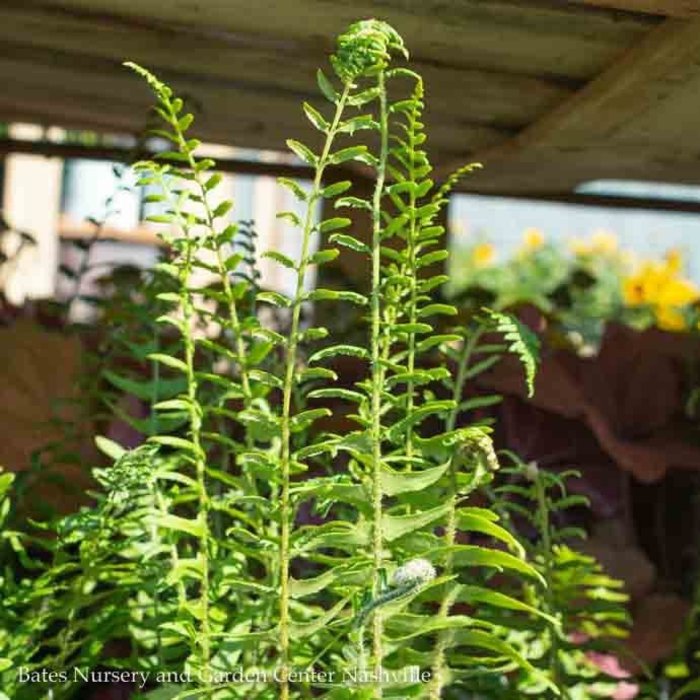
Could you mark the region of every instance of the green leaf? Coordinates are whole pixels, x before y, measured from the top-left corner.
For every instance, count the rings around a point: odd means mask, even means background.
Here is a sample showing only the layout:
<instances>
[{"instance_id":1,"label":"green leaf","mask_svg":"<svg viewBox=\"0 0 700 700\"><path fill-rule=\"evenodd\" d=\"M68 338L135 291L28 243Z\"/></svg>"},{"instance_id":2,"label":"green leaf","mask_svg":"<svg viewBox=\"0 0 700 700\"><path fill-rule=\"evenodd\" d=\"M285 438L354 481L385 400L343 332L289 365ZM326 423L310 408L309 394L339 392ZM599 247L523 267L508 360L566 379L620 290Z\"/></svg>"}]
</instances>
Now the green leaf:
<instances>
[{"instance_id":1,"label":"green leaf","mask_svg":"<svg viewBox=\"0 0 700 700\"><path fill-rule=\"evenodd\" d=\"M362 145L358 146L353 146L342 149L332 154L329 158L329 163L333 165L341 164L353 160L363 160L368 155L366 146Z\"/></svg>"},{"instance_id":2,"label":"green leaf","mask_svg":"<svg viewBox=\"0 0 700 700\"><path fill-rule=\"evenodd\" d=\"M503 334L506 341L510 341L508 351L518 357L525 370L525 379L529 397L534 394L534 383L539 357L539 339L535 333L510 314L499 312L484 307L483 311L487 317L489 325L494 327L496 331Z\"/></svg>"},{"instance_id":3,"label":"green leaf","mask_svg":"<svg viewBox=\"0 0 700 700\"><path fill-rule=\"evenodd\" d=\"M368 304L368 299L363 295L355 292L324 289L317 289L310 292L307 296L308 299L316 301L334 300L339 301L345 301L362 306Z\"/></svg>"},{"instance_id":4,"label":"green leaf","mask_svg":"<svg viewBox=\"0 0 700 700\"><path fill-rule=\"evenodd\" d=\"M148 355L148 359L158 362L184 373L188 373L188 367L183 361L178 358L161 353L152 353Z\"/></svg>"},{"instance_id":5,"label":"green leaf","mask_svg":"<svg viewBox=\"0 0 700 700\"><path fill-rule=\"evenodd\" d=\"M348 196L338 199L335 203L335 208L341 208L345 207L363 209L371 211L372 207L371 203L366 200L356 197Z\"/></svg>"},{"instance_id":6,"label":"green leaf","mask_svg":"<svg viewBox=\"0 0 700 700\"><path fill-rule=\"evenodd\" d=\"M309 364L340 355L345 355L357 357L363 359L367 359L369 355L367 349L356 346L344 344L336 345L321 349L312 355L308 360Z\"/></svg>"},{"instance_id":7,"label":"green leaf","mask_svg":"<svg viewBox=\"0 0 700 700\"><path fill-rule=\"evenodd\" d=\"M232 209L233 205L232 201L223 201L215 207L212 213L213 218L220 218L224 216Z\"/></svg>"},{"instance_id":8,"label":"green leaf","mask_svg":"<svg viewBox=\"0 0 700 700\"><path fill-rule=\"evenodd\" d=\"M318 230L322 233L327 233L338 229L347 227L352 223L351 219L344 217L335 217L321 221L318 226Z\"/></svg>"},{"instance_id":9,"label":"green leaf","mask_svg":"<svg viewBox=\"0 0 700 700\"><path fill-rule=\"evenodd\" d=\"M174 396L182 391L186 388L186 378L181 376L171 379L161 379L157 382L136 380L124 377L106 369L104 376L112 385L128 394L132 395L144 401L149 401L154 397L154 392L158 392L158 398L162 398Z\"/></svg>"},{"instance_id":10,"label":"green leaf","mask_svg":"<svg viewBox=\"0 0 700 700\"><path fill-rule=\"evenodd\" d=\"M432 332L434 328L430 325L425 323L400 323L398 324L394 324L393 329L397 334L423 334Z\"/></svg>"},{"instance_id":11,"label":"green leaf","mask_svg":"<svg viewBox=\"0 0 700 700\"><path fill-rule=\"evenodd\" d=\"M350 118L341 124L338 129L338 133L347 133L352 136L356 131L368 129L379 129L379 124L370 114L366 114Z\"/></svg>"},{"instance_id":12,"label":"green leaf","mask_svg":"<svg viewBox=\"0 0 700 700\"><path fill-rule=\"evenodd\" d=\"M318 419L332 415L331 411L326 408L318 408L314 409L308 409L292 417L290 423L290 430L293 432L298 432L305 429Z\"/></svg>"},{"instance_id":13,"label":"green leaf","mask_svg":"<svg viewBox=\"0 0 700 700\"><path fill-rule=\"evenodd\" d=\"M357 402L361 401L365 399L365 395L359 392L343 388L324 388L311 391L307 395L308 398L339 398Z\"/></svg>"},{"instance_id":14,"label":"green leaf","mask_svg":"<svg viewBox=\"0 0 700 700\"><path fill-rule=\"evenodd\" d=\"M420 512L400 516L384 515L382 521L382 526L384 537L388 542L391 542L435 522L435 521L444 517L450 511L450 504L447 503L440 506Z\"/></svg>"},{"instance_id":15,"label":"green leaf","mask_svg":"<svg viewBox=\"0 0 700 700\"><path fill-rule=\"evenodd\" d=\"M268 303L274 306L285 308L291 306L291 300L282 294L272 291L266 291L264 292L259 292L256 296L257 301Z\"/></svg>"},{"instance_id":16,"label":"green leaf","mask_svg":"<svg viewBox=\"0 0 700 700\"><path fill-rule=\"evenodd\" d=\"M367 89L360 93L353 96L348 99L348 105L358 107L378 98L381 93L380 89L377 87L373 87Z\"/></svg>"},{"instance_id":17,"label":"green leaf","mask_svg":"<svg viewBox=\"0 0 700 700\"><path fill-rule=\"evenodd\" d=\"M290 178L284 177L278 177L278 183L290 190L292 193L299 201L306 202L308 198L307 192L304 189L298 182Z\"/></svg>"},{"instance_id":18,"label":"green leaf","mask_svg":"<svg viewBox=\"0 0 700 700\"><path fill-rule=\"evenodd\" d=\"M696 680L693 680L683 686L672 696L672 700L680 700L686 697L691 693L700 692L700 679Z\"/></svg>"},{"instance_id":19,"label":"green leaf","mask_svg":"<svg viewBox=\"0 0 700 700\"><path fill-rule=\"evenodd\" d=\"M428 623L423 625L415 631L401 637L392 639L396 642L403 641L416 637L447 629L455 630L455 642L460 645L489 651L504 656L532 674L534 669L529 662L518 653L515 649L495 635L487 632L466 628L474 625L473 619L463 616L453 616L445 618L434 617Z\"/></svg>"},{"instance_id":20,"label":"green leaf","mask_svg":"<svg viewBox=\"0 0 700 700\"><path fill-rule=\"evenodd\" d=\"M270 250L263 252L262 257L271 259L279 263L285 267L289 269L296 270L296 262L284 254L276 250Z\"/></svg>"},{"instance_id":21,"label":"green leaf","mask_svg":"<svg viewBox=\"0 0 700 700\"><path fill-rule=\"evenodd\" d=\"M519 541L509 532L495 523L490 519L484 518L479 509L460 508L457 515L459 528L466 531L479 532L499 540L507 544L516 554L522 558L525 556L525 550Z\"/></svg>"},{"instance_id":22,"label":"green leaf","mask_svg":"<svg viewBox=\"0 0 700 700\"><path fill-rule=\"evenodd\" d=\"M449 466L449 461L443 465L418 471L404 472L398 472L382 464L381 483L383 493L388 496L393 496L405 493L421 491L436 483L445 473Z\"/></svg>"},{"instance_id":23,"label":"green leaf","mask_svg":"<svg viewBox=\"0 0 700 700\"><path fill-rule=\"evenodd\" d=\"M175 700L181 694L182 690L179 685L171 684L166 684L155 689L147 693L143 696L145 700ZM177 633L186 638L190 635L183 633L183 629L181 628L176 631ZM166 628L167 624L177 625L177 623L163 623L161 627Z\"/></svg>"},{"instance_id":24,"label":"green leaf","mask_svg":"<svg viewBox=\"0 0 700 700\"><path fill-rule=\"evenodd\" d=\"M315 577L306 579L290 579L290 595L296 599L312 595L326 589L331 584L337 579L340 571L340 567L334 567Z\"/></svg>"},{"instance_id":25,"label":"green leaf","mask_svg":"<svg viewBox=\"0 0 700 700\"><path fill-rule=\"evenodd\" d=\"M200 453L195 444L189 440L175 436L165 435L161 435L157 436L153 436L148 439L149 442L160 444L178 449L184 450L193 454L196 455Z\"/></svg>"},{"instance_id":26,"label":"green leaf","mask_svg":"<svg viewBox=\"0 0 700 700\"><path fill-rule=\"evenodd\" d=\"M340 233L334 233L328 238L329 242L340 245L358 252L369 253L370 251L369 247L351 235Z\"/></svg>"},{"instance_id":27,"label":"green leaf","mask_svg":"<svg viewBox=\"0 0 700 700\"><path fill-rule=\"evenodd\" d=\"M337 380L337 374L328 368L320 367L305 367L298 376L298 382L301 383L308 381L321 379L333 381Z\"/></svg>"},{"instance_id":28,"label":"green leaf","mask_svg":"<svg viewBox=\"0 0 700 700\"><path fill-rule=\"evenodd\" d=\"M332 198L337 196L345 192L350 189L352 185L351 181L345 180L334 183L323 188L321 195L325 198Z\"/></svg>"},{"instance_id":29,"label":"green leaf","mask_svg":"<svg viewBox=\"0 0 700 700\"><path fill-rule=\"evenodd\" d=\"M427 316L438 315L448 315L453 316L457 314L457 309L452 305L436 303L437 304L431 304L418 310L418 317L423 318Z\"/></svg>"},{"instance_id":30,"label":"green leaf","mask_svg":"<svg viewBox=\"0 0 700 700\"><path fill-rule=\"evenodd\" d=\"M4 497L7 493L12 485L15 479L15 475L11 473L2 473L0 476L0 498ZM0 517L0 521L2 521L2 517Z\"/></svg>"},{"instance_id":31,"label":"green leaf","mask_svg":"<svg viewBox=\"0 0 700 700\"><path fill-rule=\"evenodd\" d=\"M330 248L328 249L320 250L315 253L310 257L308 262L311 264L315 264L320 265L330 262L338 258L339 254L338 250L334 248Z\"/></svg>"},{"instance_id":32,"label":"green leaf","mask_svg":"<svg viewBox=\"0 0 700 700\"><path fill-rule=\"evenodd\" d=\"M306 146L300 142L293 139L288 139L286 142L287 146L304 162L313 167L317 167L318 160L315 154Z\"/></svg>"},{"instance_id":33,"label":"green leaf","mask_svg":"<svg viewBox=\"0 0 700 700\"><path fill-rule=\"evenodd\" d=\"M327 133L330 127L329 122L311 105L307 102L303 102L303 109L308 119L315 128L324 133Z\"/></svg>"},{"instance_id":34,"label":"green leaf","mask_svg":"<svg viewBox=\"0 0 700 700\"><path fill-rule=\"evenodd\" d=\"M283 388L283 381L277 376L266 371L254 368L254 369L249 370L249 378L252 380L273 388Z\"/></svg>"},{"instance_id":35,"label":"green leaf","mask_svg":"<svg viewBox=\"0 0 700 700\"><path fill-rule=\"evenodd\" d=\"M430 415L438 413L443 413L452 410L455 404L452 400L441 400L439 401L430 401L415 409L412 413L393 425L389 431L390 439L396 440L409 428L421 422Z\"/></svg>"},{"instance_id":36,"label":"green leaf","mask_svg":"<svg viewBox=\"0 0 700 700\"><path fill-rule=\"evenodd\" d=\"M203 537L205 530L204 524L200 519L194 520L180 517L168 513L155 515L155 521L158 526L164 528L184 532L199 538Z\"/></svg>"},{"instance_id":37,"label":"green leaf","mask_svg":"<svg viewBox=\"0 0 700 700\"><path fill-rule=\"evenodd\" d=\"M523 612L541 617L545 619L553 625L559 624L557 619L538 609L500 592L483 588L479 586L463 585L459 585L459 591L458 600L467 602L471 604L476 603L484 603L496 607Z\"/></svg>"},{"instance_id":38,"label":"green leaf","mask_svg":"<svg viewBox=\"0 0 700 700\"><path fill-rule=\"evenodd\" d=\"M203 578L203 564L201 559L190 557L177 559L177 562L172 564L167 576L166 582L171 585L189 578L199 581ZM181 527L171 527L164 525L169 529L183 530ZM195 534L188 530L184 530L190 534ZM189 523L193 521L186 521Z\"/></svg>"},{"instance_id":39,"label":"green leaf","mask_svg":"<svg viewBox=\"0 0 700 700\"><path fill-rule=\"evenodd\" d=\"M128 451L117 443L110 439L103 436L96 436L94 440L97 447L101 452L114 461L118 460L122 456Z\"/></svg>"},{"instance_id":40,"label":"green leaf","mask_svg":"<svg viewBox=\"0 0 700 700\"><path fill-rule=\"evenodd\" d=\"M296 227L301 227L302 222L299 216L295 212L289 211L283 211L276 214L276 218L287 221Z\"/></svg>"},{"instance_id":41,"label":"green leaf","mask_svg":"<svg viewBox=\"0 0 700 700\"><path fill-rule=\"evenodd\" d=\"M290 626L290 636L294 639L303 639L309 637L326 628L333 619L343 610L347 603L347 600L341 600L327 612L311 622L305 623L292 623Z\"/></svg>"},{"instance_id":42,"label":"green leaf","mask_svg":"<svg viewBox=\"0 0 700 700\"><path fill-rule=\"evenodd\" d=\"M447 343L458 342L462 340L461 336L454 334L444 334L440 335L434 335L419 342L416 347L418 352L423 352L433 347Z\"/></svg>"},{"instance_id":43,"label":"green leaf","mask_svg":"<svg viewBox=\"0 0 700 700\"><path fill-rule=\"evenodd\" d=\"M319 88L324 97L331 103L336 104L338 100L337 94L331 83L321 69L318 69L316 75Z\"/></svg>"},{"instance_id":44,"label":"green leaf","mask_svg":"<svg viewBox=\"0 0 700 700\"><path fill-rule=\"evenodd\" d=\"M437 250L439 251L434 251L423 256L421 256L417 263L417 267L420 268L426 267L428 266L444 260L448 257L449 253L445 250Z\"/></svg>"},{"instance_id":45,"label":"green leaf","mask_svg":"<svg viewBox=\"0 0 700 700\"><path fill-rule=\"evenodd\" d=\"M447 547L437 547L426 554L426 558L439 561L448 554L453 555L454 565L462 567L476 566L492 568L497 571L510 570L540 581L542 585L546 584L541 574L529 564L521 559L509 553L495 549L491 549L474 545L454 545Z\"/></svg>"},{"instance_id":46,"label":"green leaf","mask_svg":"<svg viewBox=\"0 0 700 700\"><path fill-rule=\"evenodd\" d=\"M164 411L189 411L190 407L189 402L183 399L171 399L156 403L153 407L155 410Z\"/></svg>"},{"instance_id":47,"label":"green leaf","mask_svg":"<svg viewBox=\"0 0 700 700\"><path fill-rule=\"evenodd\" d=\"M216 188L222 181L222 177L221 173L215 173L210 176L204 184L204 189L209 192Z\"/></svg>"}]
</instances>

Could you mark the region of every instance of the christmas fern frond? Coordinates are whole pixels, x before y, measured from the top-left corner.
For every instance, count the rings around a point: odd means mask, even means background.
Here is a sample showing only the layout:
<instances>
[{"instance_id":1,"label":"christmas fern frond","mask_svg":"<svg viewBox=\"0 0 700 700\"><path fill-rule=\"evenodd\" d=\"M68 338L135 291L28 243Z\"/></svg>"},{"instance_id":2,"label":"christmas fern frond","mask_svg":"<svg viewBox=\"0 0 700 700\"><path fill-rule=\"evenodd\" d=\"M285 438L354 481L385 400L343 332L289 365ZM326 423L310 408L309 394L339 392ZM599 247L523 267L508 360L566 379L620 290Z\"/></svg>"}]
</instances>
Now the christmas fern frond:
<instances>
[{"instance_id":1,"label":"christmas fern frond","mask_svg":"<svg viewBox=\"0 0 700 700\"><path fill-rule=\"evenodd\" d=\"M484 308L483 311L486 317L484 325L503 335L505 340L509 342L507 350L519 359L525 371L525 379L528 392L528 396L532 396L535 390L534 383L539 360L540 344L539 339L533 331L511 314Z\"/></svg>"}]
</instances>

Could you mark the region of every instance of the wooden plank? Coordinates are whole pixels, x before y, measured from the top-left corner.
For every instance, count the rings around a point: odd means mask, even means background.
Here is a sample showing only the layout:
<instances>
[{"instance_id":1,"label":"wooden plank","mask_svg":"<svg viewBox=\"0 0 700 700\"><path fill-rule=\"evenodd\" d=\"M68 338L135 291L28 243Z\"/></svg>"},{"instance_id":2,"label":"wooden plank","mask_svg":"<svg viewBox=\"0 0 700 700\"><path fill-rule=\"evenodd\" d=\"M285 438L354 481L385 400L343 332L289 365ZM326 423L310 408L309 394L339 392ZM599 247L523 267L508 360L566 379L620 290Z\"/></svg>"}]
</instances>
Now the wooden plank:
<instances>
[{"instance_id":1,"label":"wooden plank","mask_svg":"<svg viewBox=\"0 0 700 700\"><path fill-rule=\"evenodd\" d=\"M75 14L11 5L0 7L0 45L6 55L25 56L30 52L36 59L51 62L54 57L65 60L67 55L84 62L99 58L119 62L127 58L145 65L166 77L211 81L215 79L218 84L239 83L266 90L275 89L304 99L316 93L315 68L328 63L324 48L312 51L294 42L275 43L232 41L229 35L186 28L180 25L144 25L117 18L108 21L90 14ZM531 76L430 64L417 61L414 68L423 75L433 100L430 107L435 114L466 114L471 122L514 128L523 126L568 96L572 90L568 85Z\"/></svg>"},{"instance_id":2,"label":"wooden plank","mask_svg":"<svg viewBox=\"0 0 700 700\"><path fill-rule=\"evenodd\" d=\"M555 190L551 192L525 191L520 192L498 191L487 195L528 200L535 200L586 206L665 211L700 214L700 202L689 200L671 200L659 198L581 194ZM29 141L13 139L0 139L0 157L16 152L50 157L104 160L129 163L136 156L140 158L151 158L155 154L151 152L136 153L128 148L113 146L94 146L46 141ZM219 172L260 176L285 176L293 178L310 179L313 173L310 167L269 161L250 161L234 158L224 158L218 157L216 168ZM91 232L87 223L74 221L63 218L60 225L60 234L65 237L89 237ZM113 238L152 244L153 233L149 228L147 235L138 227L133 234L115 230ZM358 187L363 187L359 174L343 167L335 167L328 170L328 180L350 179L355 181ZM471 190L471 181L467 177L457 189L468 194L478 195L485 193Z\"/></svg>"},{"instance_id":3,"label":"wooden plank","mask_svg":"<svg viewBox=\"0 0 700 700\"><path fill-rule=\"evenodd\" d=\"M672 98L679 89L697 79L700 69L696 64L700 55L700 19L690 21L670 19L655 29L611 67L568 100L509 141L483 152L479 158L487 167L473 178L472 186L483 190L534 189L543 191L571 187L582 180L603 177L621 177L639 173L646 179L661 174L673 182L689 175L695 183L699 174L688 168L697 158L697 150L700 146L694 130L678 143L673 155L655 145L649 133L650 144L637 140L625 142L624 135L634 122ZM666 127L665 123L657 123L655 129L661 133ZM700 106L700 94L695 91L696 109ZM441 169L442 175L451 170L448 166Z\"/></svg>"},{"instance_id":4,"label":"wooden plank","mask_svg":"<svg viewBox=\"0 0 700 700\"><path fill-rule=\"evenodd\" d=\"M252 3L247 0L229 0L225 2L173 2L169 0L143 0L137 4L129 0L41 0L28 3L17 0L5 0L5 4L51 7L69 12L92 13L107 22L127 18L140 25L158 23L179 24L234 34L233 40L246 33L260 41L295 42L310 48L330 50L335 36L358 18L379 16L393 24L404 37L413 55L418 59L455 67L476 67L528 75L589 79L630 45L640 38L656 19L646 16L616 16L612 13L560 3L463 0L423 0L419 2L363 0L294 0L272 0L262 3Z\"/></svg>"},{"instance_id":5,"label":"wooden plank","mask_svg":"<svg viewBox=\"0 0 700 700\"><path fill-rule=\"evenodd\" d=\"M151 159L157 156L157 151L138 150L115 146L103 145L82 145L78 143L40 140L36 141L0 138L0 156L17 153L57 157L64 159L84 159L128 163L134 160ZM312 179L314 170L308 166L268 160L252 161L240 158L216 157L216 170L221 172L259 176L283 176L302 179ZM329 169L332 177L356 177L354 171L339 166Z\"/></svg>"},{"instance_id":6,"label":"wooden plank","mask_svg":"<svg viewBox=\"0 0 700 700\"><path fill-rule=\"evenodd\" d=\"M673 17L692 17L700 15L700 0L574 0L575 2L593 7L621 10L628 12L644 13L654 15Z\"/></svg>"},{"instance_id":7,"label":"wooden plank","mask_svg":"<svg viewBox=\"0 0 700 700\"><path fill-rule=\"evenodd\" d=\"M156 233L164 227L152 227L144 224L128 230L104 225L100 230L99 241L114 241L133 244L153 246L163 246L163 242ZM88 240L94 237L96 231L95 226L87 221L81 221L70 218L64 214L59 218L58 229L59 238L65 240Z\"/></svg>"},{"instance_id":8,"label":"wooden plank","mask_svg":"<svg viewBox=\"0 0 700 700\"><path fill-rule=\"evenodd\" d=\"M553 192L549 193L533 192L500 192L496 194L486 194L482 192L471 192L465 189L464 194L491 197L495 196L522 201L541 202L547 202L587 207L599 207L639 211L637 210L678 213L700 214L700 202L689 200L674 200L657 198L584 194L565 192Z\"/></svg>"},{"instance_id":9,"label":"wooden plank","mask_svg":"<svg viewBox=\"0 0 700 700\"><path fill-rule=\"evenodd\" d=\"M12 107L13 113L26 111L33 117L44 112L41 123L54 123L71 127L86 127L136 132L143 128L152 98L143 81L122 66L120 61L107 58L89 57L26 47L0 42L0 77L3 81L3 93L0 102ZM328 106L315 90L308 95L237 80L219 80L175 72L168 77L174 88L189 101L197 118L197 133L208 140L245 147L284 150L286 138L318 138L303 115L300 102L305 98L324 110ZM435 149L460 153L496 143L512 134L512 129L497 129L477 122L471 123L467 114L430 110L426 118L433 130L432 144Z\"/></svg>"}]
</instances>

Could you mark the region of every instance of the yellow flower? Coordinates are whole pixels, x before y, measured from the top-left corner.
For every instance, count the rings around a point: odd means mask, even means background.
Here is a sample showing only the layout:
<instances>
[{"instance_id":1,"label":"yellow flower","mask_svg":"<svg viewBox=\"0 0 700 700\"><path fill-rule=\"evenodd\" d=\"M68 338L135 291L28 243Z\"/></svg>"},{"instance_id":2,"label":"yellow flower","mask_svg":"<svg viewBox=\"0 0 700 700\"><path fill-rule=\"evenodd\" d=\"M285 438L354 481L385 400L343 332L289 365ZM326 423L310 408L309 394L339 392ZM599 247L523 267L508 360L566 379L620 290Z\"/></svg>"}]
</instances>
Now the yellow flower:
<instances>
[{"instance_id":1,"label":"yellow flower","mask_svg":"<svg viewBox=\"0 0 700 700\"><path fill-rule=\"evenodd\" d=\"M533 251L542 247L545 241L545 237L542 231L536 228L527 228L523 234L522 248L527 251Z\"/></svg>"},{"instance_id":2,"label":"yellow flower","mask_svg":"<svg viewBox=\"0 0 700 700\"><path fill-rule=\"evenodd\" d=\"M618 239L614 234L603 230L600 230L593 233L589 240L578 238L573 239L570 244L570 248L573 253L580 256L591 255L614 255L618 250Z\"/></svg>"},{"instance_id":3,"label":"yellow flower","mask_svg":"<svg viewBox=\"0 0 700 700\"><path fill-rule=\"evenodd\" d=\"M637 306L645 303L645 292L643 283L637 276L627 278L622 281L622 292L624 303L628 306Z\"/></svg>"},{"instance_id":4,"label":"yellow flower","mask_svg":"<svg viewBox=\"0 0 700 700\"><path fill-rule=\"evenodd\" d=\"M623 279L623 298L628 305L636 305L651 304L655 303L657 299L658 289L664 278L664 271L662 266L658 263L650 261L645 261L636 273L628 277Z\"/></svg>"},{"instance_id":5,"label":"yellow flower","mask_svg":"<svg viewBox=\"0 0 700 700\"><path fill-rule=\"evenodd\" d=\"M591 253L591 247L590 243L586 240L581 238L575 238L570 241L569 245L571 252L575 254L580 256L587 255Z\"/></svg>"},{"instance_id":6,"label":"yellow flower","mask_svg":"<svg viewBox=\"0 0 700 700\"><path fill-rule=\"evenodd\" d=\"M494 246L488 243L480 243L473 247L471 256L473 264L477 267L485 267L492 263L495 258L495 250Z\"/></svg>"},{"instance_id":7,"label":"yellow flower","mask_svg":"<svg viewBox=\"0 0 700 700\"><path fill-rule=\"evenodd\" d=\"M676 308L667 306L660 306L655 308L655 317L658 327L663 330L674 331L681 331L686 330L687 326L684 316Z\"/></svg>"},{"instance_id":8,"label":"yellow flower","mask_svg":"<svg viewBox=\"0 0 700 700\"><path fill-rule=\"evenodd\" d=\"M680 272L683 266L683 257L681 252L676 248L672 248L665 253L665 258L669 270L674 272Z\"/></svg>"},{"instance_id":9,"label":"yellow flower","mask_svg":"<svg viewBox=\"0 0 700 700\"><path fill-rule=\"evenodd\" d=\"M673 279L668 279L665 283L660 285L657 294L656 300L658 304L673 306L685 306L692 303L697 300L700 295L697 287L691 281L681 278L675 278Z\"/></svg>"},{"instance_id":10,"label":"yellow flower","mask_svg":"<svg viewBox=\"0 0 700 700\"><path fill-rule=\"evenodd\" d=\"M618 249L618 239L613 233L603 230L599 230L592 233L591 240L592 252L609 255L615 253Z\"/></svg>"},{"instance_id":11,"label":"yellow flower","mask_svg":"<svg viewBox=\"0 0 700 700\"><path fill-rule=\"evenodd\" d=\"M648 261L644 262L636 273L622 280L623 299L628 306L637 306L644 305L652 308L657 325L662 329L676 331L686 329L686 324L682 309L700 299L700 290L689 280L679 275L682 259L677 251L670 251L662 262Z\"/></svg>"}]
</instances>

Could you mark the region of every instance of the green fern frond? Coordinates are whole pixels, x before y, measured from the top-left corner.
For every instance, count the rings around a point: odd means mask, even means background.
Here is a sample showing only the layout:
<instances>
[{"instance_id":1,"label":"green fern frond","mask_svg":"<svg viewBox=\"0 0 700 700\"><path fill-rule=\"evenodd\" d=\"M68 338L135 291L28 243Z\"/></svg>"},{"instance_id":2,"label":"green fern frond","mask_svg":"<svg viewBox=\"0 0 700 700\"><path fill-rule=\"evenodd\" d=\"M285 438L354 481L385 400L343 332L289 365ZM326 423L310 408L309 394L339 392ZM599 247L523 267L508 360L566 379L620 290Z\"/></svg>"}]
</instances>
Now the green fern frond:
<instances>
[{"instance_id":1,"label":"green fern frond","mask_svg":"<svg viewBox=\"0 0 700 700\"><path fill-rule=\"evenodd\" d=\"M525 379L529 397L533 395L535 388L534 384L539 360L540 341L536 334L524 324L511 314L486 308L481 309L486 317L486 325L504 336L505 340L509 342L508 351L518 357L525 371Z\"/></svg>"}]
</instances>

